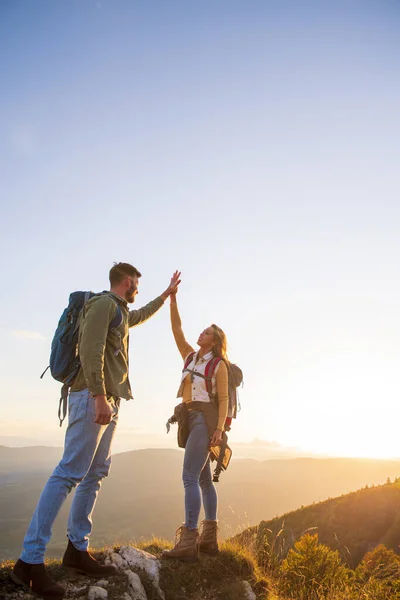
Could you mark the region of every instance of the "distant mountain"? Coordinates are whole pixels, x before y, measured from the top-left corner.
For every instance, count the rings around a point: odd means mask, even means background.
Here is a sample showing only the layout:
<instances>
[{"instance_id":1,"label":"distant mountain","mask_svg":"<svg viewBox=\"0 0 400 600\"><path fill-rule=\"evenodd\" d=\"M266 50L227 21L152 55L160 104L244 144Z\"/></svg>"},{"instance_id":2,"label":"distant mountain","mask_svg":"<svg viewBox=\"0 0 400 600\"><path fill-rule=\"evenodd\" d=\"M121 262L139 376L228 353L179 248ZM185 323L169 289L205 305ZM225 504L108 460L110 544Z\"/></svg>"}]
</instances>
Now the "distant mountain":
<instances>
[{"instance_id":1,"label":"distant mountain","mask_svg":"<svg viewBox=\"0 0 400 600\"><path fill-rule=\"evenodd\" d=\"M308 504L355 490L368 484L379 484L400 474L400 462L390 461L350 459L300 459L258 461L233 459L227 473L223 473L217 487L219 496L221 533L225 537L231 536L251 525ZM179 450L166 450L153 449L134 451L115 455L109 478L104 481L95 511L92 542L95 547L107 543L127 542L154 534L171 539L183 519L183 492L181 478L183 452ZM13 558L18 554L24 533L44 484L61 455L62 449L41 447L29 448L0 448L0 558ZM65 546L66 520L72 493L62 510L54 528L54 533L49 548L49 555L59 556Z\"/></svg>"},{"instance_id":2,"label":"distant mountain","mask_svg":"<svg viewBox=\"0 0 400 600\"><path fill-rule=\"evenodd\" d=\"M55 445L47 442L44 443L40 441L40 435L39 439L35 438L31 438L20 436L12 436L0 435L0 446L13 447L28 447L44 445L49 446L53 446Z\"/></svg>"},{"instance_id":3,"label":"distant mountain","mask_svg":"<svg viewBox=\"0 0 400 600\"><path fill-rule=\"evenodd\" d=\"M235 456L240 458L260 460L260 461L286 458L284 459L305 457L322 458L326 458L326 456L321 456L305 452L299 448L284 446L278 443L256 438L250 442L238 442L234 443L235 452Z\"/></svg>"},{"instance_id":4,"label":"distant mountain","mask_svg":"<svg viewBox=\"0 0 400 600\"><path fill-rule=\"evenodd\" d=\"M249 442L233 442L236 458L241 458L259 460L265 460L285 458L313 457L318 458L326 458L326 456L319 455L304 451L299 448L284 446L276 442L256 438ZM160 449L176 449L176 439L175 434L145 434L134 428L121 428L113 443L114 454L147 448ZM0 446L17 448L39 446L54 447L62 444L59 437L59 431L45 432L39 430L35 432L38 437L32 438L17 436L0 435Z\"/></svg>"},{"instance_id":5,"label":"distant mountain","mask_svg":"<svg viewBox=\"0 0 400 600\"><path fill-rule=\"evenodd\" d=\"M0 445L0 476L4 474L10 474L14 472L27 472L49 470L55 466L62 456L62 448L58 448L43 446L21 447L14 447L12 448Z\"/></svg>"},{"instance_id":6,"label":"distant mountain","mask_svg":"<svg viewBox=\"0 0 400 600\"><path fill-rule=\"evenodd\" d=\"M339 551L344 561L353 568L359 563L365 553L382 543L400 554L400 479L394 482L375 487L369 487L338 497L304 507L268 521L261 521L257 533L257 542L259 550L267 539L269 547L274 547L274 551L283 557L296 540L307 530L318 534L319 542Z\"/></svg>"}]
</instances>

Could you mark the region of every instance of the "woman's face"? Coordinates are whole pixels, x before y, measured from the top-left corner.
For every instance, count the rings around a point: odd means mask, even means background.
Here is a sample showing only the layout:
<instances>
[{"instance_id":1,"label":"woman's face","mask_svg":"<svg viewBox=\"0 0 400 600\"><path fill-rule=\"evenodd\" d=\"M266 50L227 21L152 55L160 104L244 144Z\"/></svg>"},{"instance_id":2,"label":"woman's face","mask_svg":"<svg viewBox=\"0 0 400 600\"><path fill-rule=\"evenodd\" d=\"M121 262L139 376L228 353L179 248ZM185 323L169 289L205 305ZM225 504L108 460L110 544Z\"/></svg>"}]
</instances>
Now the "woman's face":
<instances>
[{"instance_id":1,"label":"woman's face","mask_svg":"<svg viewBox=\"0 0 400 600\"><path fill-rule=\"evenodd\" d=\"M214 342L214 332L212 327L208 327L200 334L197 343L200 347L209 347L211 348Z\"/></svg>"}]
</instances>

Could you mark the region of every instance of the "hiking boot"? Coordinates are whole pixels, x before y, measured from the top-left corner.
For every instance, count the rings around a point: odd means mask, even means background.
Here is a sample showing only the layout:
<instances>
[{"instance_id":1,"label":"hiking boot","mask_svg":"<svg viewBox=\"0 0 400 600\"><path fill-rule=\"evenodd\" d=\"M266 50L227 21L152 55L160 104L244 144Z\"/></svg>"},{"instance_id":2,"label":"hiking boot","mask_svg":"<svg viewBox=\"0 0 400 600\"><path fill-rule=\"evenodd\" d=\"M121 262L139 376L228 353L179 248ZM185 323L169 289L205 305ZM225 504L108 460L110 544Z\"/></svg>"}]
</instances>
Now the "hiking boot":
<instances>
[{"instance_id":1,"label":"hiking boot","mask_svg":"<svg viewBox=\"0 0 400 600\"><path fill-rule=\"evenodd\" d=\"M102 565L87 551L81 551L76 549L70 540L68 540L68 545L62 560L62 565L71 571L86 575L92 577L99 577L99 578L111 576L115 574L117 570L115 566L111 565Z\"/></svg>"},{"instance_id":2,"label":"hiking boot","mask_svg":"<svg viewBox=\"0 0 400 600\"><path fill-rule=\"evenodd\" d=\"M203 520L202 523L203 527L201 535L199 539L199 550L200 552L212 555L219 553L218 540L218 521L214 520Z\"/></svg>"},{"instance_id":3,"label":"hiking boot","mask_svg":"<svg viewBox=\"0 0 400 600\"><path fill-rule=\"evenodd\" d=\"M198 529L190 530L184 525L178 528L176 535L175 545L173 549L168 551L163 551L162 557L172 559L178 559L185 562L194 562L198 560Z\"/></svg>"},{"instance_id":4,"label":"hiking boot","mask_svg":"<svg viewBox=\"0 0 400 600\"><path fill-rule=\"evenodd\" d=\"M12 580L19 585L23 586L36 595L45 600L59 600L65 596L65 589L60 585L54 582L47 573L44 563L36 564L29 564L19 559L15 564L11 576Z\"/></svg>"}]
</instances>

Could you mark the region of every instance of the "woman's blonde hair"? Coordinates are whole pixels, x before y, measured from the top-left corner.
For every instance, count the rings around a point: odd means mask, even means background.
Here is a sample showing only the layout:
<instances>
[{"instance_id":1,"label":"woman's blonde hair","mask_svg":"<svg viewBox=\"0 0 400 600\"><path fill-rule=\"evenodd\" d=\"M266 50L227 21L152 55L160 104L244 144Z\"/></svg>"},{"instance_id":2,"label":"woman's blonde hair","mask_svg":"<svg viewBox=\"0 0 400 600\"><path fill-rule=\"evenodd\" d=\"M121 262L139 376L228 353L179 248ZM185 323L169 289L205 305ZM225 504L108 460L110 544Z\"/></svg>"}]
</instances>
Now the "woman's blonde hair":
<instances>
[{"instance_id":1,"label":"woman's blonde hair","mask_svg":"<svg viewBox=\"0 0 400 600\"><path fill-rule=\"evenodd\" d=\"M215 345L214 345L212 350L215 357L219 357L228 362L227 349L227 341L226 336L223 330L215 324L212 324L211 326L213 330L214 336Z\"/></svg>"}]
</instances>

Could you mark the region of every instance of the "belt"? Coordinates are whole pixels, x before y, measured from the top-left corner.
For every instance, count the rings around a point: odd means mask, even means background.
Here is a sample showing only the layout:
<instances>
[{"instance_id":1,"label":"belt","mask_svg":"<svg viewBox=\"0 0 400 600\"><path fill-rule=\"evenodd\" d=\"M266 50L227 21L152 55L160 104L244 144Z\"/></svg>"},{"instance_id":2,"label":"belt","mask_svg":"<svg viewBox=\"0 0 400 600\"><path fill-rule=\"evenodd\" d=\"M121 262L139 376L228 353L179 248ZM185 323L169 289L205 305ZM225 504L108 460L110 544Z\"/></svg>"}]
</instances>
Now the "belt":
<instances>
[{"instance_id":1,"label":"belt","mask_svg":"<svg viewBox=\"0 0 400 600\"><path fill-rule=\"evenodd\" d=\"M205 407L211 404L207 402L195 401L191 401L186 404L187 407L189 411L199 411L204 412Z\"/></svg>"}]
</instances>

